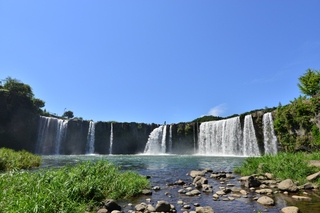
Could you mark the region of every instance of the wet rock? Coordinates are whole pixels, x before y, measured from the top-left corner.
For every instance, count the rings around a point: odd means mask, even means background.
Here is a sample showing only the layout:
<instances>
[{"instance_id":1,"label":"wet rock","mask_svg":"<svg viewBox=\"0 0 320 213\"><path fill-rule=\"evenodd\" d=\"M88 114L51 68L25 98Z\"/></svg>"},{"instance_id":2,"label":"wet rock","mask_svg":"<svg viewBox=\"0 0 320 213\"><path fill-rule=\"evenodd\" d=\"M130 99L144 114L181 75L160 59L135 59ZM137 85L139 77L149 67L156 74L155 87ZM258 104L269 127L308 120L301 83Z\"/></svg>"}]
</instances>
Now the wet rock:
<instances>
[{"instance_id":1,"label":"wet rock","mask_svg":"<svg viewBox=\"0 0 320 213\"><path fill-rule=\"evenodd\" d=\"M179 181L174 182L174 185L184 185L186 183L182 180L177 180Z\"/></svg>"},{"instance_id":2,"label":"wet rock","mask_svg":"<svg viewBox=\"0 0 320 213\"><path fill-rule=\"evenodd\" d=\"M202 207L196 207L196 213L214 213L214 210L209 206L206 206Z\"/></svg>"},{"instance_id":3,"label":"wet rock","mask_svg":"<svg viewBox=\"0 0 320 213\"><path fill-rule=\"evenodd\" d=\"M161 189L160 186L155 186L154 185L153 190L158 191Z\"/></svg>"},{"instance_id":4,"label":"wet rock","mask_svg":"<svg viewBox=\"0 0 320 213\"><path fill-rule=\"evenodd\" d=\"M148 212L154 212L157 210L150 204L148 204L147 207Z\"/></svg>"},{"instance_id":5,"label":"wet rock","mask_svg":"<svg viewBox=\"0 0 320 213\"><path fill-rule=\"evenodd\" d=\"M266 194L274 192L271 190L273 189L259 189L261 190L256 190L256 193L261 194Z\"/></svg>"},{"instance_id":6,"label":"wet rock","mask_svg":"<svg viewBox=\"0 0 320 213\"><path fill-rule=\"evenodd\" d=\"M283 191L295 192L298 191L298 188L294 182L290 179L285 179L287 180L282 181L278 184L278 188Z\"/></svg>"},{"instance_id":7,"label":"wet rock","mask_svg":"<svg viewBox=\"0 0 320 213\"><path fill-rule=\"evenodd\" d=\"M137 204L135 207L135 210L139 212L145 212L143 211L147 210L148 206L146 203L139 203L141 204Z\"/></svg>"},{"instance_id":8,"label":"wet rock","mask_svg":"<svg viewBox=\"0 0 320 213\"><path fill-rule=\"evenodd\" d=\"M309 183L307 183L303 185L302 188L306 190L309 190L314 189L314 185Z\"/></svg>"},{"instance_id":9,"label":"wet rock","mask_svg":"<svg viewBox=\"0 0 320 213\"><path fill-rule=\"evenodd\" d=\"M197 176L204 176L205 175L205 171L201 171L194 170L190 171L190 174L189 175L193 178L195 178Z\"/></svg>"},{"instance_id":10,"label":"wet rock","mask_svg":"<svg viewBox=\"0 0 320 213\"><path fill-rule=\"evenodd\" d=\"M190 192L192 196L193 195L198 195L202 193L198 190L196 189L194 190L193 190Z\"/></svg>"},{"instance_id":11,"label":"wet rock","mask_svg":"<svg viewBox=\"0 0 320 213\"><path fill-rule=\"evenodd\" d=\"M142 194L145 195L152 195L152 191L148 189L144 189L143 191L142 189Z\"/></svg>"},{"instance_id":12,"label":"wet rock","mask_svg":"<svg viewBox=\"0 0 320 213\"><path fill-rule=\"evenodd\" d=\"M299 208L294 206L287 206L289 207L285 207L281 209L281 212L284 213L298 213L299 212Z\"/></svg>"},{"instance_id":13,"label":"wet rock","mask_svg":"<svg viewBox=\"0 0 320 213\"><path fill-rule=\"evenodd\" d=\"M168 202L164 201L158 201L157 206L156 204L155 211L158 212L172 212L174 210L174 206L169 204Z\"/></svg>"},{"instance_id":14,"label":"wet rock","mask_svg":"<svg viewBox=\"0 0 320 213\"><path fill-rule=\"evenodd\" d=\"M121 211L121 207L112 199L109 199L105 201L104 205L106 209L110 212L113 212L111 211L116 210Z\"/></svg>"},{"instance_id":15,"label":"wet rock","mask_svg":"<svg viewBox=\"0 0 320 213\"><path fill-rule=\"evenodd\" d=\"M189 205L185 205L184 204L183 209L191 209L191 206Z\"/></svg>"},{"instance_id":16,"label":"wet rock","mask_svg":"<svg viewBox=\"0 0 320 213\"><path fill-rule=\"evenodd\" d=\"M245 177L241 177L239 180L241 184L242 185L248 188L253 187L258 187L262 184L261 183L256 177L252 176L243 176Z\"/></svg>"},{"instance_id":17,"label":"wet rock","mask_svg":"<svg viewBox=\"0 0 320 213\"><path fill-rule=\"evenodd\" d=\"M96 212L99 213L107 213L109 211L107 209L103 208L101 209L100 209Z\"/></svg>"},{"instance_id":18,"label":"wet rock","mask_svg":"<svg viewBox=\"0 0 320 213\"><path fill-rule=\"evenodd\" d=\"M232 187L231 190L233 192L240 192L242 189L238 187Z\"/></svg>"},{"instance_id":19,"label":"wet rock","mask_svg":"<svg viewBox=\"0 0 320 213\"><path fill-rule=\"evenodd\" d=\"M271 198L267 196L263 196L261 197L256 201L260 204L266 206L273 206L274 204L274 200Z\"/></svg>"}]
</instances>

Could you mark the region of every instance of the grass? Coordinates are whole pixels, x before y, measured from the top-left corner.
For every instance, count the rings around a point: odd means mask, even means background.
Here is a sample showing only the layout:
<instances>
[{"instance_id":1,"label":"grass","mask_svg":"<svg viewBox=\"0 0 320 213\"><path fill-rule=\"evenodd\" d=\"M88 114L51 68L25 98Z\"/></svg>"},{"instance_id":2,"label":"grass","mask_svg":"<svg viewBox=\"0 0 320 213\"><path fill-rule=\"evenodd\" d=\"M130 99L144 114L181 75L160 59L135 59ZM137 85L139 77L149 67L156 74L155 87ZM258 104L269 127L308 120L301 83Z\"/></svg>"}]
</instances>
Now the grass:
<instances>
[{"instance_id":1,"label":"grass","mask_svg":"<svg viewBox=\"0 0 320 213\"><path fill-rule=\"evenodd\" d=\"M235 172L244 175L259 174L272 173L276 178L285 179L289 178L295 181L299 181L299 184L303 184L307 182L306 177L311 174L318 172L319 168L308 166L308 160L320 160L320 152L315 152L313 153L279 153L276 155L267 155L260 157L251 157L247 158L243 164L235 169ZM320 183L320 180L318 180L315 182L319 187Z\"/></svg>"},{"instance_id":2,"label":"grass","mask_svg":"<svg viewBox=\"0 0 320 213\"><path fill-rule=\"evenodd\" d=\"M0 209L4 212L31 212L35 213L46 212L84 212L87 206L92 205L98 205L99 202L107 198L112 198L114 199L131 197L141 192L141 190L149 186L149 181L145 178L134 172L129 171L125 172L121 172L118 167L106 161L102 160L94 163L88 162L82 163L75 166L67 166L56 169L42 169L36 172L11 172L0 175Z\"/></svg>"},{"instance_id":3,"label":"grass","mask_svg":"<svg viewBox=\"0 0 320 213\"><path fill-rule=\"evenodd\" d=\"M1 148L0 151L0 172L3 171L19 170L24 169L29 169L35 167L39 167L41 162L41 157L33 154L29 152L22 150L24 151L15 151L11 149L5 148Z\"/></svg>"}]
</instances>

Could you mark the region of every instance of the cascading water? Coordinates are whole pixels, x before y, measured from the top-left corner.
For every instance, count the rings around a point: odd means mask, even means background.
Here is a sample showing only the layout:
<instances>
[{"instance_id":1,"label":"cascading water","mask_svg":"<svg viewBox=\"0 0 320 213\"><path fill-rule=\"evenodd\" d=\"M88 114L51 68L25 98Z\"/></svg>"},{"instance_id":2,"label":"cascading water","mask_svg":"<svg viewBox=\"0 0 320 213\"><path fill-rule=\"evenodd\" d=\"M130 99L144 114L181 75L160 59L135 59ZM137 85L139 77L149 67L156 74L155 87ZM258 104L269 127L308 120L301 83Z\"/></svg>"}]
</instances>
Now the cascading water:
<instances>
[{"instance_id":1,"label":"cascading water","mask_svg":"<svg viewBox=\"0 0 320 213\"><path fill-rule=\"evenodd\" d=\"M110 132L110 141L109 154L111 155L112 154L113 142L113 123L111 123Z\"/></svg>"},{"instance_id":2,"label":"cascading water","mask_svg":"<svg viewBox=\"0 0 320 213\"><path fill-rule=\"evenodd\" d=\"M50 154L59 155L60 153L60 149L61 143L65 140L67 131L67 127L68 121L66 120L49 117L40 116L39 121L39 125L37 142L36 153L39 154L43 154L45 155Z\"/></svg>"},{"instance_id":3,"label":"cascading water","mask_svg":"<svg viewBox=\"0 0 320 213\"><path fill-rule=\"evenodd\" d=\"M146 145L144 151L145 154L165 154L166 152L166 147L165 142L166 144L166 125L162 126L158 126L160 127L154 129L150 134Z\"/></svg>"},{"instance_id":4,"label":"cascading water","mask_svg":"<svg viewBox=\"0 0 320 213\"><path fill-rule=\"evenodd\" d=\"M259 149L256 136L254 127L252 119L252 115L246 115L245 118L244 122L243 135L243 155L246 156L259 156L261 155Z\"/></svg>"},{"instance_id":5,"label":"cascading water","mask_svg":"<svg viewBox=\"0 0 320 213\"><path fill-rule=\"evenodd\" d=\"M169 142L168 153L172 153L172 129L173 125L171 123L169 130Z\"/></svg>"},{"instance_id":6,"label":"cascading water","mask_svg":"<svg viewBox=\"0 0 320 213\"><path fill-rule=\"evenodd\" d=\"M277 145L278 141L274 131L272 115L269 111L269 113L265 113L263 116L263 124L264 142L264 146L265 154L275 154L278 152Z\"/></svg>"},{"instance_id":7,"label":"cascading water","mask_svg":"<svg viewBox=\"0 0 320 213\"><path fill-rule=\"evenodd\" d=\"M95 150L94 151L95 146L94 148L95 138L95 122L91 121L90 120L89 126L87 138L86 150L86 154L93 154Z\"/></svg>"},{"instance_id":8,"label":"cascading water","mask_svg":"<svg viewBox=\"0 0 320 213\"><path fill-rule=\"evenodd\" d=\"M198 153L206 155L232 155L243 156L243 145L241 125L239 117L235 117L230 119L215 121L205 122L200 125L198 144L199 148Z\"/></svg>"}]
</instances>

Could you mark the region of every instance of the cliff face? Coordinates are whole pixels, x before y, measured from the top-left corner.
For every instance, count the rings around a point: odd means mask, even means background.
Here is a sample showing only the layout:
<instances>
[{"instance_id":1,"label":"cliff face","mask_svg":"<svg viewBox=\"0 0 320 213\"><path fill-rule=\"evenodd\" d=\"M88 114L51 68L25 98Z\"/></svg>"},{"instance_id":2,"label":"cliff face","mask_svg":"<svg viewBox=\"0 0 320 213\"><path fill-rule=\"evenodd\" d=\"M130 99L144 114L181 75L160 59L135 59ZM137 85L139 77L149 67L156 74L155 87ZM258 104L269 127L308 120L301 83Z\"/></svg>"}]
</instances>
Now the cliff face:
<instances>
[{"instance_id":1,"label":"cliff face","mask_svg":"<svg viewBox=\"0 0 320 213\"><path fill-rule=\"evenodd\" d=\"M21 150L23 149L32 152L34 152L38 130L37 128L38 124L39 117L37 113L32 110L25 109L24 107L18 107L13 110L9 111L4 94L0 91L0 147L5 147L17 150Z\"/></svg>"}]
</instances>

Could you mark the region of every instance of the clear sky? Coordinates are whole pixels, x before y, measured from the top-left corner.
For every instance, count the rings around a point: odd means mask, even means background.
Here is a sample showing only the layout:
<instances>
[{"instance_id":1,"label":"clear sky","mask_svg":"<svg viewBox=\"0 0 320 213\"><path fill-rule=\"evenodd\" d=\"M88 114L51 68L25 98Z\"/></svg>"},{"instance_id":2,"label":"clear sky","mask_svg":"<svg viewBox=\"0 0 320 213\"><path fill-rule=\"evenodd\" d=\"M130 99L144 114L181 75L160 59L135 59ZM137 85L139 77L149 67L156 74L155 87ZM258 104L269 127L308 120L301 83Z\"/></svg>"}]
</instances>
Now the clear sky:
<instances>
[{"instance_id":1,"label":"clear sky","mask_svg":"<svg viewBox=\"0 0 320 213\"><path fill-rule=\"evenodd\" d=\"M45 110L62 116L65 109L73 111L75 116L88 120L101 121L140 122L161 124L165 121L169 123L187 122L204 115L228 116L262 108L288 104L292 100L301 94L297 86L299 77L309 68L320 70L320 0L314 0L218 0L53 0L0 0L0 78L4 79L9 76L30 85L36 97L46 101Z\"/></svg>"}]
</instances>

